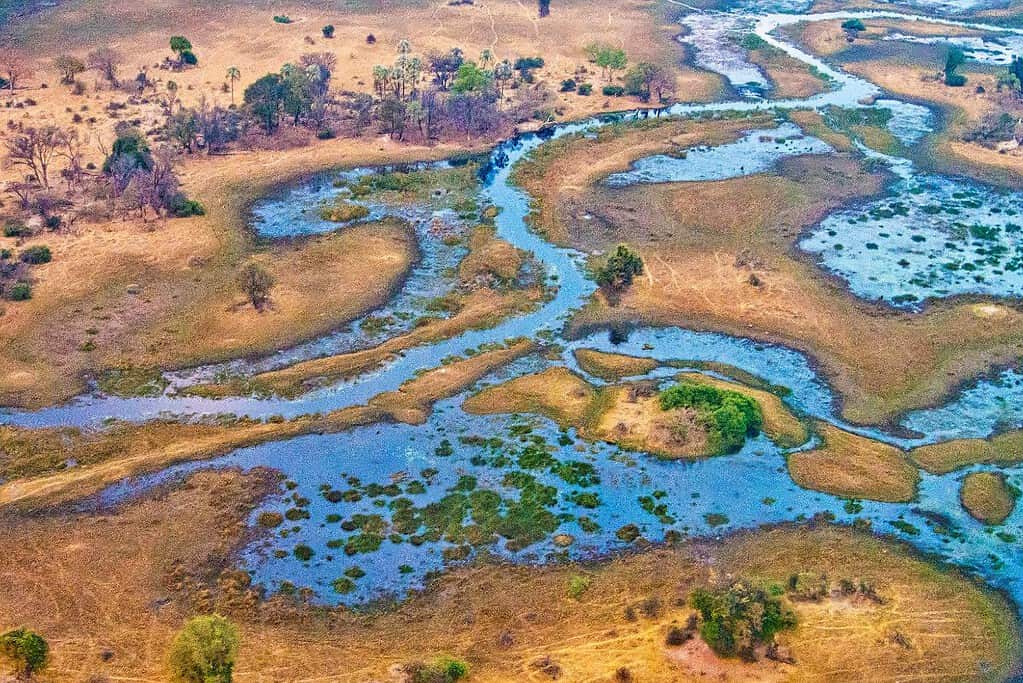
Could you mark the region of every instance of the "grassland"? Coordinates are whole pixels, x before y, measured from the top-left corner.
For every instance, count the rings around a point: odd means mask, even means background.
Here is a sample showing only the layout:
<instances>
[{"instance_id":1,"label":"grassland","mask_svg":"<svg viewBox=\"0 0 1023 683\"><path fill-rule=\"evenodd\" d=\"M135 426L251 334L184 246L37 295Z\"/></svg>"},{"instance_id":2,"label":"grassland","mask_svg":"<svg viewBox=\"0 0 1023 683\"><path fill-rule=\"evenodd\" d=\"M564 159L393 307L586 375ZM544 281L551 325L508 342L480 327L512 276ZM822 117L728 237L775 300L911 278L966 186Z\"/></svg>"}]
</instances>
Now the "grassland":
<instances>
[{"instance_id":1,"label":"grassland","mask_svg":"<svg viewBox=\"0 0 1023 683\"><path fill-rule=\"evenodd\" d=\"M960 501L969 514L979 521L992 525L1001 524L1012 512L1016 503L1014 490L1010 489L1003 474L994 472L974 472L967 475L963 480L960 491Z\"/></svg>"},{"instance_id":2,"label":"grassland","mask_svg":"<svg viewBox=\"0 0 1023 683\"><path fill-rule=\"evenodd\" d=\"M909 455L914 462L924 469L934 474L944 474L969 465L981 463L999 465L1009 465L1017 463L1023 458L1023 432L1011 431L1006 433L993 436L987 439L963 439L947 441L915 448L910 451Z\"/></svg>"},{"instance_id":3,"label":"grassland","mask_svg":"<svg viewBox=\"0 0 1023 683\"><path fill-rule=\"evenodd\" d=\"M167 643L187 615L216 609L241 625L242 644L235 673L238 680L278 677L356 681L386 678L393 666L446 654L468 660L474 681L540 680L556 669L564 681L610 680L622 666L640 681L726 675L731 680L819 680L837 676L890 679L923 676L939 679L999 680L1019 666L1020 639L1013 611L1003 597L984 589L958 573L932 565L901 546L861 533L830 527L793 527L740 534L723 543L697 543L649 550L603 562L542 567L482 564L457 570L434 581L426 592L394 608L363 613L309 607L284 596L261 601L244 574L233 570L231 557L248 532L243 522L264 491L274 490L276 479L259 472L199 473L179 486L105 512L3 517L0 553L6 588L0 595L3 622L25 624L43 633L52 647L51 676L60 681L95 676L163 679ZM726 574L782 583L801 570L872 583L881 602L829 596L818 602L794 602L800 626L782 637L796 664L718 659L698 638L678 648L664 644L668 628L684 624L691 610L684 603L689 592ZM578 574L589 578L588 588L577 600L568 595L569 580Z\"/></svg>"},{"instance_id":4,"label":"grassland","mask_svg":"<svg viewBox=\"0 0 1023 683\"><path fill-rule=\"evenodd\" d=\"M914 499L919 478L918 470L898 448L830 426L820 422L817 426L822 442L820 446L812 450L792 453L787 456L789 474L796 483L803 487L843 497L905 503Z\"/></svg>"},{"instance_id":5,"label":"grassland","mask_svg":"<svg viewBox=\"0 0 1023 683\"><path fill-rule=\"evenodd\" d=\"M671 122L621 130L596 139L558 141L518 171L517 180L536 198L533 225L553 240L588 251L607 249L620 242L630 243L645 261L645 271L615 307L598 296L574 318L570 332L580 333L599 325L634 322L711 330L787 345L810 354L841 397L843 417L855 423L884 424L908 409L937 404L963 382L995 366L1014 361L1023 338L1023 314L1006 304L972 304L960 301L932 304L922 314L896 313L858 299L797 251L795 244L801 232L833 210L881 192L885 178L863 167L859 161L841 154L792 158L782 161L774 172L715 182L658 184L616 189L600 183L607 174L627 168L635 158L701 143L720 143L736 137L741 130L767 125L761 119L702 122ZM863 343L873 339L886 339L884 344Z\"/></svg>"},{"instance_id":6,"label":"grassland","mask_svg":"<svg viewBox=\"0 0 1023 683\"><path fill-rule=\"evenodd\" d=\"M659 363L652 359L597 351L592 349L578 349L573 353L582 371L608 381L615 381L627 377L644 375L655 369Z\"/></svg>"}]
</instances>

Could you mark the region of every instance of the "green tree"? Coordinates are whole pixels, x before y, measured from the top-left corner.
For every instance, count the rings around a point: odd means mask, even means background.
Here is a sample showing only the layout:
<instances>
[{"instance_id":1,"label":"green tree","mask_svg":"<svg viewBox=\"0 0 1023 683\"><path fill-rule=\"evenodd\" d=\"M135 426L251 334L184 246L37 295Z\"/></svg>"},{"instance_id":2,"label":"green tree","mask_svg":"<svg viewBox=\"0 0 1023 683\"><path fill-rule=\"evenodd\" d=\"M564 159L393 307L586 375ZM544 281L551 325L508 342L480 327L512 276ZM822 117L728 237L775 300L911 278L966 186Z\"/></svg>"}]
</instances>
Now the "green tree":
<instances>
[{"instance_id":1,"label":"green tree","mask_svg":"<svg viewBox=\"0 0 1023 683\"><path fill-rule=\"evenodd\" d=\"M230 683L239 643L239 637L237 629L227 618L215 614L191 618L174 638L169 655L169 666L175 679L184 683Z\"/></svg>"},{"instance_id":2,"label":"green tree","mask_svg":"<svg viewBox=\"0 0 1023 683\"><path fill-rule=\"evenodd\" d=\"M19 628L7 632L0 636L0 653L16 666L16 675L21 679L30 679L33 675L46 667L49 659L49 648L44 638L38 634L25 628Z\"/></svg>"},{"instance_id":3,"label":"green tree","mask_svg":"<svg viewBox=\"0 0 1023 683\"><path fill-rule=\"evenodd\" d=\"M54 66L60 74L62 83L71 84L75 82L76 76L82 73L86 70L86 65L82 60L70 55L60 55L54 59Z\"/></svg>"},{"instance_id":4,"label":"green tree","mask_svg":"<svg viewBox=\"0 0 1023 683\"><path fill-rule=\"evenodd\" d=\"M590 45L586 48L592 61L603 70L604 76L606 80L611 81L615 73L626 68L628 61L627 56L624 50L612 47L604 44L595 43Z\"/></svg>"},{"instance_id":5,"label":"green tree","mask_svg":"<svg viewBox=\"0 0 1023 683\"><path fill-rule=\"evenodd\" d=\"M171 51L178 55L178 59L179 63L183 63L184 59L184 53L192 51L193 47L189 40L183 36L172 36L169 42Z\"/></svg>"},{"instance_id":6,"label":"green tree","mask_svg":"<svg viewBox=\"0 0 1023 683\"><path fill-rule=\"evenodd\" d=\"M793 628L796 623L796 616L781 600L776 591L770 590L741 579L722 590L696 589L690 597L691 604L700 614L701 620L700 635L713 650L723 656L741 655L745 658L755 658L754 650L758 644L771 643L778 632Z\"/></svg>"},{"instance_id":7,"label":"green tree","mask_svg":"<svg viewBox=\"0 0 1023 683\"><path fill-rule=\"evenodd\" d=\"M244 102L253 116L259 119L267 134L272 134L278 126L285 97L285 90L283 78L280 74L271 74L262 77L247 87L243 95Z\"/></svg>"},{"instance_id":8,"label":"green tree","mask_svg":"<svg viewBox=\"0 0 1023 683\"><path fill-rule=\"evenodd\" d=\"M1008 71L1015 77L1017 86L1021 94L1023 94L1023 58L1014 55Z\"/></svg>"},{"instance_id":9,"label":"green tree","mask_svg":"<svg viewBox=\"0 0 1023 683\"><path fill-rule=\"evenodd\" d=\"M226 76L230 84L231 103L234 104L235 100L235 84L241 77L241 72L237 67L233 66L227 69Z\"/></svg>"},{"instance_id":10,"label":"green tree","mask_svg":"<svg viewBox=\"0 0 1023 683\"><path fill-rule=\"evenodd\" d=\"M866 27L861 19L855 18L844 21L841 25L841 28L854 37L860 32L865 31Z\"/></svg>"},{"instance_id":11,"label":"green tree","mask_svg":"<svg viewBox=\"0 0 1023 683\"><path fill-rule=\"evenodd\" d=\"M966 77L955 72L966 61L965 54L962 49L952 46L948 51L944 68L945 84L949 86L956 87L963 86L966 82Z\"/></svg>"},{"instance_id":12,"label":"green tree","mask_svg":"<svg viewBox=\"0 0 1023 683\"><path fill-rule=\"evenodd\" d=\"M329 24L322 27L322 34L324 38L330 39L334 37L335 32L335 28L333 24Z\"/></svg>"},{"instance_id":13,"label":"green tree","mask_svg":"<svg viewBox=\"0 0 1023 683\"><path fill-rule=\"evenodd\" d=\"M491 74L477 66L476 62L466 61L458 68L450 89L457 94L461 94L473 92L481 92L486 90L490 87L492 80Z\"/></svg>"},{"instance_id":14,"label":"green tree","mask_svg":"<svg viewBox=\"0 0 1023 683\"><path fill-rule=\"evenodd\" d=\"M622 292L632 284L634 277L643 273L643 263L640 257L624 245L619 244L603 266L597 270L596 279L599 286L609 295L616 295Z\"/></svg>"}]
</instances>

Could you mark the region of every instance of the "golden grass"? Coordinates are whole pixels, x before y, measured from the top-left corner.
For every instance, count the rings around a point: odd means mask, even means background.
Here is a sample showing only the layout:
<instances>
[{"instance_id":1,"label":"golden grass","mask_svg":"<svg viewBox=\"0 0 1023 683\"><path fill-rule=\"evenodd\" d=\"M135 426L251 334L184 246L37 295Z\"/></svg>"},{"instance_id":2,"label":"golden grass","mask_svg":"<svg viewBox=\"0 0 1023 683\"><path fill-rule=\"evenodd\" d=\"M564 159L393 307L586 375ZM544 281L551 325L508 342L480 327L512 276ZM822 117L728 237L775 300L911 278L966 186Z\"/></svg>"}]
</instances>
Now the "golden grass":
<instances>
[{"instance_id":1,"label":"golden grass","mask_svg":"<svg viewBox=\"0 0 1023 683\"><path fill-rule=\"evenodd\" d=\"M959 468L978 463L1006 465L1018 463L1023 457L1023 431L1012 431L985 439L959 439L918 447L910 450L909 457L920 467L933 474L944 474Z\"/></svg>"},{"instance_id":2,"label":"golden grass","mask_svg":"<svg viewBox=\"0 0 1023 683\"><path fill-rule=\"evenodd\" d=\"M82 432L75 430L23 430L6 427L0 431L0 445L8 455L3 467L7 472L19 476L0 485L0 507L16 504L24 508L42 501L52 504L81 498L129 476L158 470L183 461L212 458L246 446L286 439L305 434L338 432L370 423L389 420L411 424L423 424L436 401L459 393L493 370L533 351L534 343L523 339L503 349L489 351L430 370L404 383L395 391L378 394L365 404L339 409L323 415L304 416L292 420L263 422L243 420L221 425L178 425L160 421L131 425L120 425L98 432ZM80 454L84 461L78 466L62 470L61 463Z\"/></svg>"},{"instance_id":3,"label":"golden grass","mask_svg":"<svg viewBox=\"0 0 1023 683\"><path fill-rule=\"evenodd\" d=\"M763 417L763 432L781 448L792 448L804 444L810 437L809 429L805 423L794 415L778 396L765 390L753 388L740 383L726 381L698 373L682 373L677 377L681 381L707 385L725 391L734 391L750 397L760 406Z\"/></svg>"},{"instance_id":4,"label":"golden grass","mask_svg":"<svg viewBox=\"0 0 1023 683\"><path fill-rule=\"evenodd\" d=\"M596 394L594 387L577 375L564 367L554 367L539 373L522 376L483 390L463 401L462 410L472 414L536 413L549 417L563 427L580 425L585 419Z\"/></svg>"},{"instance_id":5,"label":"golden grass","mask_svg":"<svg viewBox=\"0 0 1023 683\"><path fill-rule=\"evenodd\" d=\"M796 483L802 487L844 497L892 502L906 502L915 499L919 473L898 448L864 437L856 435L825 423L818 423L817 428L823 443L818 448L808 451L792 453L787 456L789 474Z\"/></svg>"},{"instance_id":6,"label":"golden grass","mask_svg":"<svg viewBox=\"0 0 1023 683\"><path fill-rule=\"evenodd\" d=\"M651 358L644 358L620 354L602 352L591 349L578 349L573 353L582 371L608 381L616 381L628 377L644 375L655 369L658 365L657 361Z\"/></svg>"},{"instance_id":7,"label":"golden grass","mask_svg":"<svg viewBox=\"0 0 1023 683\"><path fill-rule=\"evenodd\" d=\"M1015 505L1015 499L1006 482L1003 474L992 472L974 472L967 475L963 480L960 491L960 501L969 514L979 521L991 525L1001 524L1011 513Z\"/></svg>"},{"instance_id":8,"label":"golden grass","mask_svg":"<svg viewBox=\"0 0 1023 683\"><path fill-rule=\"evenodd\" d=\"M469 252L461 261L458 268L459 278L464 282L470 282L482 276L491 276L497 278L498 282L512 282L518 275L525 259L525 254L506 241L496 237L494 228L487 226L478 226L471 234L469 240Z\"/></svg>"},{"instance_id":9,"label":"golden grass","mask_svg":"<svg viewBox=\"0 0 1023 683\"><path fill-rule=\"evenodd\" d=\"M985 590L962 575L926 562L901 545L838 527L792 527L738 534L724 542L651 549L598 563L525 566L483 564L454 570L433 582L428 590L394 609L366 614L304 606L278 598L262 603L228 563L245 534L244 521L261 494L274 488L266 474L200 473L172 490L101 513L4 518L0 538L0 568L6 579L0 597L0 623L23 624L41 632L52 646L51 676L56 680L83 680L93 676L165 681L165 654L174 631L192 614L217 610L239 623L242 642L234 677L240 681L268 679L358 681L387 679L393 666L446 654L466 659L475 682L544 681L541 664L555 663L563 681L611 681L616 670L626 666L637 680L654 681L726 676L728 680L805 680L1004 679L1018 666L1020 643L1014 610L1001 595ZM832 580L861 578L873 582L884 603L829 598L819 603L794 603L800 626L780 637L798 661L795 665L718 659L697 639L679 649L664 645L668 627L683 624L691 611L683 602L692 589L733 575L782 582L799 570L826 573ZM576 601L567 594L569 578L580 573L590 578L590 588ZM654 597L659 606L648 616L635 607ZM912 645L907 648L891 642L895 632ZM632 606L639 618L626 619L627 608Z\"/></svg>"}]
</instances>

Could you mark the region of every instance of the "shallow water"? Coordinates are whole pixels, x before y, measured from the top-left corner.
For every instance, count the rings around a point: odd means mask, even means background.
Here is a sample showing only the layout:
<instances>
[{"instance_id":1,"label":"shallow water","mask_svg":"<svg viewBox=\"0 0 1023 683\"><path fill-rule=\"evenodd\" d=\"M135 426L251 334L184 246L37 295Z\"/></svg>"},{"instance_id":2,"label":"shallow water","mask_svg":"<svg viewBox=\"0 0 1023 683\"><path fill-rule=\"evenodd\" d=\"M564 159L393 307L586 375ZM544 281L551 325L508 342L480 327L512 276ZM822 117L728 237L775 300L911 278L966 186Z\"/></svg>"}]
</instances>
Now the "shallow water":
<instances>
[{"instance_id":1,"label":"shallow water","mask_svg":"<svg viewBox=\"0 0 1023 683\"><path fill-rule=\"evenodd\" d=\"M714 146L701 146L685 150L684 156L656 155L642 158L634 162L630 171L611 174L606 183L614 188L636 184L689 181L720 180L750 175L767 171L783 158L809 154L823 154L835 151L830 145L814 137L805 136L800 128L794 124L786 122L771 129L752 130L735 142Z\"/></svg>"},{"instance_id":2,"label":"shallow water","mask_svg":"<svg viewBox=\"0 0 1023 683\"><path fill-rule=\"evenodd\" d=\"M206 467L274 467L295 483L284 499L270 500L262 510L298 509L271 542L247 548L242 560L258 580L275 589L284 581L315 587L323 601L355 602L420 586L426 573L446 566L444 539L414 545L406 532L369 552L350 555L327 541L348 540L355 532L340 532L339 523L355 514L380 514L388 534L401 494L418 506L442 499L465 476L476 477L476 486L498 492L505 508L521 501L521 488L504 480L530 436L540 437L559 463L575 460L591 465L601 480L585 486L570 483L549 469L531 472L538 486L554 486L554 502L542 506L559 517L556 525L522 550L510 550L501 542L476 546L523 561L600 554L625 547L615 533L625 523L636 523L648 538L659 539L668 529L699 536L828 513L842 522L869 518L876 530L903 534L912 544L967 566L1023 602L1023 564L1019 544L997 537L966 516L958 506L957 485L966 472L923 478L919 500L911 504L852 503L797 487L785 473L783 453L764 438L752 439L739 454L690 463L668 462L640 454L624 454L605 444L583 444L541 419L530 419L531 433L526 434L520 418L466 416L457 398L441 402L425 426L377 425L334 435L314 435L242 449L215 461L187 464L112 486L99 497L99 503L115 503L171 477ZM759 38L828 75L836 87L804 100L723 102L675 105L660 113L627 113L560 125L541 134L524 134L496 147L484 177L479 201L500 207L495 223L499 236L532 253L545 268L557 294L537 311L505 320L492 329L470 331L448 341L409 350L395 362L375 372L291 400L242 398L207 400L170 395L127 399L87 395L65 406L0 415L0 421L31 426L98 424L111 417L137 421L161 415L235 413L258 417L303 415L361 403L378 393L396 388L419 370L437 366L443 358L510 337L551 335L570 350L584 346L670 360L715 361L735 366L791 390L785 400L795 411L846 427L836 415L833 394L803 353L738 337L676 329L637 329L613 338L603 333L568 342L557 337L564 321L595 289L584 273L581 254L553 246L526 228L530 198L508 182L512 164L552 138L594 132L604 124L654 115L709 115L797 108L858 107L880 95L878 87L834 68L773 36L775 28L806 20L903 15L887 12L838 12L807 17L774 13L750 17ZM856 430L903 446L959 436L986 436L994 430L1023 424L1020 377L1007 373L1000 382L980 381L947 406L908 414L904 423L924 435L912 441L875 430ZM283 204L268 202L257 208L261 229L270 235L306 234L320 230L307 210L332 190L322 184L296 188ZM929 115L897 101L881 100L876 104L894 109L902 142L918 140L930 126ZM328 584L354 564L366 572L351 593L336 596ZM495 373L493 381L540 369L548 363L531 357ZM360 500L329 502L321 492L356 488L347 478L357 476ZM850 287L856 285L880 253L848 264ZM501 446L483 447L459 441L458 436L500 436ZM1019 508L1000 530L1019 535L1023 514ZM560 531L577 537L567 551L555 548L553 538ZM887 159L909 184L912 167L908 161ZM315 553L306 563L291 552L301 542ZM858 235L866 252L867 230L857 233L858 217L843 239ZM598 493L600 503L580 498L576 490ZM424 480L421 494L408 491L414 477ZM928 285L933 290L960 286L955 281ZM915 196L947 189L940 181ZM300 355L321 351L315 346L287 352ZM380 493L396 480L400 494ZM438 471L429 478L420 471L431 466ZM672 169L676 180L691 171ZM1020 473L1014 469L1009 477L1018 485ZM580 523L579 516L589 517L596 525ZM688 166L698 168L699 150ZM900 516L908 526L891 526Z\"/></svg>"}]
</instances>

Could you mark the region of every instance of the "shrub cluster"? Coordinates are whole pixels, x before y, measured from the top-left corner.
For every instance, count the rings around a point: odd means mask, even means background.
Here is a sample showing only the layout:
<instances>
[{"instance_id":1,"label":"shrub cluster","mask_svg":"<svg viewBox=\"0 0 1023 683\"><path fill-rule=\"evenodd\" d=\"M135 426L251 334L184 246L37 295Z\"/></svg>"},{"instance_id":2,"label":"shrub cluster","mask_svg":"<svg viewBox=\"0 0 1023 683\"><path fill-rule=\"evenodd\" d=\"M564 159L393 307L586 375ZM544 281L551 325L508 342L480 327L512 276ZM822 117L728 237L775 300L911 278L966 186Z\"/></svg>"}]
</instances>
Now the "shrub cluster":
<instances>
[{"instance_id":1,"label":"shrub cluster","mask_svg":"<svg viewBox=\"0 0 1023 683\"><path fill-rule=\"evenodd\" d=\"M691 408L697 411L700 421L708 429L708 442L715 453L733 452L742 447L747 437L758 433L763 423L761 408L755 400L738 392L719 389L711 386L689 382L682 382L662 391L659 397L661 409Z\"/></svg>"}]
</instances>

